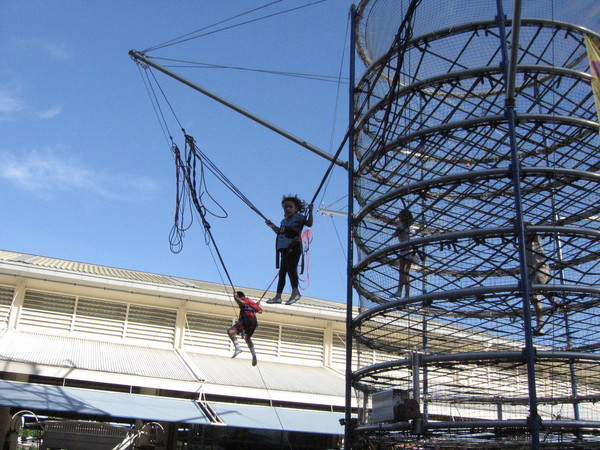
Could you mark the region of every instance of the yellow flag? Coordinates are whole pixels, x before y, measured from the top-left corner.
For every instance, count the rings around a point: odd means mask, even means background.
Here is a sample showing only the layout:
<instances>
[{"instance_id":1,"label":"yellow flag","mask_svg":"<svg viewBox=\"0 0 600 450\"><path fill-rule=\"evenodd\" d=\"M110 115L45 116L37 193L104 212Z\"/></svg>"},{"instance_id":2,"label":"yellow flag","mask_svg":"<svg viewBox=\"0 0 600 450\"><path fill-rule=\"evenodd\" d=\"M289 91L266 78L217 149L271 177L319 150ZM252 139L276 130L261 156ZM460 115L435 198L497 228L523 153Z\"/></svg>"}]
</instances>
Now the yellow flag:
<instances>
[{"instance_id":1,"label":"yellow flag","mask_svg":"<svg viewBox=\"0 0 600 450\"><path fill-rule=\"evenodd\" d=\"M591 83L592 89L594 96L597 113L600 123L600 43L585 35L585 42L592 76Z\"/></svg>"}]
</instances>

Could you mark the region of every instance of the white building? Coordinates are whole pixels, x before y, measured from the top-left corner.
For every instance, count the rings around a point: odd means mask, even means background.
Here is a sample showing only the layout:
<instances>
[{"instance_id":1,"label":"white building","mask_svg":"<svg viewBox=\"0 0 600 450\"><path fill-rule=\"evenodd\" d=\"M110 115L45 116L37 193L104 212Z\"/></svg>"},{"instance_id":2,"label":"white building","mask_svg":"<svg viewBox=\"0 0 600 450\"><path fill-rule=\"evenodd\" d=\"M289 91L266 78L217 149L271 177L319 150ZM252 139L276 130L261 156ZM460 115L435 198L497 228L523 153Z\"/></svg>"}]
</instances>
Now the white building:
<instances>
[{"instance_id":1,"label":"white building","mask_svg":"<svg viewBox=\"0 0 600 450\"><path fill-rule=\"evenodd\" d=\"M263 314L259 315L259 327L253 338L260 363L252 368L249 353L242 342L243 353L232 360L232 345L225 331L237 320L239 309L230 295L231 287L218 284L0 250L0 436L15 436L11 430L24 414L30 422L36 416L128 424L155 429L163 448L254 448L258 445L263 448L335 448L344 430L339 421L344 417L345 367L345 304L305 297L293 305L264 305ZM114 447L67 447L75 434L86 434L81 429L65 433L66 422L62 424L62 448L110 448ZM252 288L241 288L251 299L258 300L263 292ZM55 422L46 422L45 427L48 441ZM95 444L100 446L100 428L97 424Z\"/></svg>"}]
</instances>

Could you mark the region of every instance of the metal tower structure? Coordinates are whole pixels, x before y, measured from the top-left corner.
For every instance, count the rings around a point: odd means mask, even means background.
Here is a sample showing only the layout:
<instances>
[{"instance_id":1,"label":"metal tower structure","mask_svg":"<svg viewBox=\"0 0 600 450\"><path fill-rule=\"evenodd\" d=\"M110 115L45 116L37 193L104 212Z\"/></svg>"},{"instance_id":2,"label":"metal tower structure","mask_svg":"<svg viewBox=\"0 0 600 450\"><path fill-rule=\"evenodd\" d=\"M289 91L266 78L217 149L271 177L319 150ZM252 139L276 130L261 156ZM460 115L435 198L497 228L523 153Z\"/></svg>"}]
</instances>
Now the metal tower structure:
<instances>
[{"instance_id":1,"label":"metal tower structure","mask_svg":"<svg viewBox=\"0 0 600 450\"><path fill-rule=\"evenodd\" d=\"M358 256L351 279L360 296L361 313L352 319L354 345L351 383L365 408L353 430L353 448L370 448L376 442L384 448L418 442L420 448L509 448L565 445L569 448L600 447L600 212L600 136L584 36L600 43L600 36L591 27L598 6L591 0L504 0L361 0L356 11L356 48L367 69L353 90L356 127L352 145L356 163L353 191L357 206L352 233ZM399 224L408 209L414 220L411 226Z\"/></svg>"}]
</instances>

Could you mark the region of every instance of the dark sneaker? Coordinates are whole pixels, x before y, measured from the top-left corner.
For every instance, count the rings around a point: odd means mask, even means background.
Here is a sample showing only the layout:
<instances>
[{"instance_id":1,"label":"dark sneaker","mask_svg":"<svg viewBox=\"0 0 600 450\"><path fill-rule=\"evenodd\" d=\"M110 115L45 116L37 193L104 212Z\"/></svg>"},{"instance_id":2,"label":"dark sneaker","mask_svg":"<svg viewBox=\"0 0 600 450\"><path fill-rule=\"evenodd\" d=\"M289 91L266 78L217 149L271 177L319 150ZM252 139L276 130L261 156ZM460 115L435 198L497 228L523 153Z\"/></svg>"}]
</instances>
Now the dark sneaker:
<instances>
[{"instance_id":1,"label":"dark sneaker","mask_svg":"<svg viewBox=\"0 0 600 450\"><path fill-rule=\"evenodd\" d=\"M533 331L533 335L536 336L542 336L546 334L546 333L543 326L542 326L535 328Z\"/></svg>"},{"instance_id":2,"label":"dark sneaker","mask_svg":"<svg viewBox=\"0 0 600 450\"><path fill-rule=\"evenodd\" d=\"M295 295L297 296L290 297L290 298L286 303L286 305L291 305L293 304L301 298L301 295Z\"/></svg>"},{"instance_id":3,"label":"dark sneaker","mask_svg":"<svg viewBox=\"0 0 600 450\"><path fill-rule=\"evenodd\" d=\"M265 303L272 304L281 304L282 302L281 298L272 298L274 299L270 299Z\"/></svg>"}]
</instances>

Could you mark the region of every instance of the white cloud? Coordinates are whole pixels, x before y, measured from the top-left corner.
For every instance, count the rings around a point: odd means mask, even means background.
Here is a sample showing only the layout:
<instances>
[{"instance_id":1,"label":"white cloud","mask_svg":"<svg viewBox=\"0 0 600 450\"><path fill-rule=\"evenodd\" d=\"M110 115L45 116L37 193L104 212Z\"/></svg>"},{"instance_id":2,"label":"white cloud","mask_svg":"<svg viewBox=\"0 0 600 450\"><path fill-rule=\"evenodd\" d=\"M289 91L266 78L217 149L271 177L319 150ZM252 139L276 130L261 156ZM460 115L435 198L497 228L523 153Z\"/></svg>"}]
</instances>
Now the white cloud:
<instances>
[{"instance_id":1,"label":"white cloud","mask_svg":"<svg viewBox=\"0 0 600 450\"><path fill-rule=\"evenodd\" d=\"M42 111L37 113L37 117L41 119L49 119L54 117L58 115L62 112L62 106L56 106L44 111Z\"/></svg>"},{"instance_id":2,"label":"white cloud","mask_svg":"<svg viewBox=\"0 0 600 450\"><path fill-rule=\"evenodd\" d=\"M18 39L16 37L13 41L13 45L22 48L39 50L56 59L64 60L71 58L71 53L66 46L53 42L48 41L38 38L28 38Z\"/></svg>"},{"instance_id":3,"label":"white cloud","mask_svg":"<svg viewBox=\"0 0 600 450\"><path fill-rule=\"evenodd\" d=\"M24 103L15 93L7 91L0 90L0 114L4 115L8 115L16 113L23 110L25 108Z\"/></svg>"},{"instance_id":4,"label":"white cloud","mask_svg":"<svg viewBox=\"0 0 600 450\"><path fill-rule=\"evenodd\" d=\"M124 174L117 174L87 168L79 163L49 152L42 153L34 151L28 154L16 155L7 152L0 154L0 178L11 182L18 187L35 194L47 196L66 193L90 195L112 200L133 201L153 197L159 189L152 179Z\"/></svg>"},{"instance_id":5,"label":"white cloud","mask_svg":"<svg viewBox=\"0 0 600 450\"><path fill-rule=\"evenodd\" d=\"M53 57L57 59L70 59L71 55L67 48L64 47L57 44L49 43L50 42L39 41L39 47L45 51Z\"/></svg>"},{"instance_id":6,"label":"white cloud","mask_svg":"<svg viewBox=\"0 0 600 450\"><path fill-rule=\"evenodd\" d=\"M35 111L22 97L20 93L21 90L14 82L12 87L0 88L0 121L16 120L20 118L35 119L40 119L42 120L54 118L62 112L62 106L54 106L42 111Z\"/></svg>"}]
</instances>

